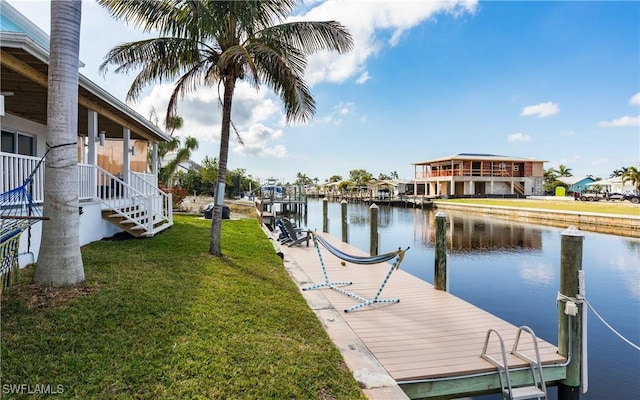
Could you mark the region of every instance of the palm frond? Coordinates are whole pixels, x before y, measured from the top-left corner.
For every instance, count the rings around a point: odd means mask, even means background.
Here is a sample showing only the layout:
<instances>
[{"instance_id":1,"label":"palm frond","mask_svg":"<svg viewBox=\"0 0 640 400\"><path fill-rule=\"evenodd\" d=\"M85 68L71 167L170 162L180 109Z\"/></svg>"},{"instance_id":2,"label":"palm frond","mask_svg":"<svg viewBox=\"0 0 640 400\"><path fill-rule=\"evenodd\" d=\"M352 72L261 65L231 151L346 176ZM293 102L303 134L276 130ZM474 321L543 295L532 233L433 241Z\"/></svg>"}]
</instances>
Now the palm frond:
<instances>
[{"instance_id":1,"label":"palm frond","mask_svg":"<svg viewBox=\"0 0 640 400\"><path fill-rule=\"evenodd\" d=\"M276 52L273 47L255 45L251 47L254 60L260 71L261 80L278 94L285 106L287 122L307 122L315 113L315 102L306 83L303 78L304 68L306 61L302 54L296 53L295 49L289 48L283 53Z\"/></svg>"},{"instance_id":2,"label":"palm frond","mask_svg":"<svg viewBox=\"0 0 640 400\"><path fill-rule=\"evenodd\" d=\"M347 29L342 25L335 21L299 21L297 22L286 23L269 27L260 32L260 36L276 38L301 51L305 54L311 54L319 51L326 50L336 51L341 54L351 51L353 47L353 38Z\"/></svg>"},{"instance_id":3,"label":"palm frond","mask_svg":"<svg viewBox=\"0 0 640 400\"><path fill-rule=\"evenodd\" d=\"M186 39L163 37L122 44L117 46L110 50L105 57L105 61L99 66L99 71L105 73L110 65L117 65L115 73L127 73L133 70L140 70L132 83L127 98L136 99L144 87L153 81L171 81L182 72L201 62L201 57L198 44ZM181 57L175 57L178 53Z\"/></svg>"}]
</instances>

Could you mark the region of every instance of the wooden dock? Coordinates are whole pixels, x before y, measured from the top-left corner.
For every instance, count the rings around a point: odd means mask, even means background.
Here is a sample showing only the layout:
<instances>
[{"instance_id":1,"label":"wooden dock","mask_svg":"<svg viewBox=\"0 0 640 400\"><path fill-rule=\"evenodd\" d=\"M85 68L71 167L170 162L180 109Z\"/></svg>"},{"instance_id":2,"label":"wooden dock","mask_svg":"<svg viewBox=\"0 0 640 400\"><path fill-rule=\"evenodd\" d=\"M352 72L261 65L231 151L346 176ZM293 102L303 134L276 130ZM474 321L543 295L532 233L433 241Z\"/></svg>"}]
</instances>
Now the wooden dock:
<instances>
[{"instance_id":1,"label":"wooden dock","mask_svg":"<svg viewBox=\"0 0 640 400\"><path fill-rule=\"evenodd\" d=\"M497 330L505 340L506 351L510 353L517 331L517 327L446 292L433 289L432 285L400 269L394 271L380 298L401 298L399 303L368 305L346 314L343 310L357 304L357 300L329 288L317 289L339 314L395 382L402 388L409 398L451 398L500 392L500 381L495 367L480 357L488 328ZM368 266L349 264L342 266L340 260L321 246L321 250L330 281L354 281L343 289L367 298L372 298L389 270L390 264ZM303 271L305 277L296 279L301 286L325 282L317 252L311 242L310 247L300 246L286 249L285 261L293 262ZM564 357L558 355L556 346L538 339L540 353L547 385L552 386L565 377ZM522 360L509 355L510 369L520 369L510 374L513 386L525 385L530 379L530 372ZM323 233L324 238L337 248L352 255L369 255L364 252ZM528 335L522 335L519 349L534 359L533 344ZM488 353L500 360L501 356L498 340L492 340Z\"/></svg>"}]
</instances>

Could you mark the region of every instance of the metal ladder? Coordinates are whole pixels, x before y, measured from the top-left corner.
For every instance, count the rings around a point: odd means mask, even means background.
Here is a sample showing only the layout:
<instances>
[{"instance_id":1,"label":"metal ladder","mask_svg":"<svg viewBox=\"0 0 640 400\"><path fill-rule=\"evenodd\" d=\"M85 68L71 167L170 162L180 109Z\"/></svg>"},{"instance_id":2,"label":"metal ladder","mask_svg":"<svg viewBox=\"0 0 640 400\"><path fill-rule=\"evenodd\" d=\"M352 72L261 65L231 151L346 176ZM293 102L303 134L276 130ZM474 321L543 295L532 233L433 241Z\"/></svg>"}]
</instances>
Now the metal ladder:
<instances>
[{"instance_id":1,"label":"metal ladder","mask_svg":"<svg viewBox=\"0 0 640 400\"><path fill-rule=\"evenodd\" d=\"M503 340L499 333L493 329L488 329L481 357L485 359L498 368L500 383L502 390L502 399L518 400L531 399L543 399L548 400L547 391L542 369L538 347L537 339L532 329L526 326L521 326L518 330L511 354L529 363L529 369L531 373L532 381L532 385L519 387L512 387L509 368ZM530 334L533 340L536 358L534 360L517 350L522 331ZM488 344L492 333L495 333L499 340L502 354L502 362L497 360L487 353Z\"/></svg>"}]
</instances>

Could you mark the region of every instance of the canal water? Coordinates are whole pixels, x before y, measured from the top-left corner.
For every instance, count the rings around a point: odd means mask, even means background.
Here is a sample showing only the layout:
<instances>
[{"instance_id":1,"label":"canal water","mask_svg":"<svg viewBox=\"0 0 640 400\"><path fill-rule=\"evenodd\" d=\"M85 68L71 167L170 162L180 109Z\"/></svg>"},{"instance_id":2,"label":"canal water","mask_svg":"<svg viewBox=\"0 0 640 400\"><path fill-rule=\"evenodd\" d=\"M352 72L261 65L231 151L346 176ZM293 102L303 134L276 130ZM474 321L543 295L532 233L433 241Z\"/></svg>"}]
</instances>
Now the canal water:
<instances>
[{"instance_id":1,"label":"canal water","mask_svg":"<svg viewBox=\"0 0 640 400\"><path fill-rule=\"evenodd\" d=\"M519 223L474 215L448 212L448 233L452 240L448 243L449 267L449 292L517 326L526 325L532 328L538 337L557 345L557 312L556 299L559 287L560 248L562 228ZM583 255L583 269L586 275L586 298L601 317L622 336L637 346L640 342L640 239L588 232L584 232ZM640 400L640 352L618 336L599 319L593 311L588 312L588 391L579 397L589 400ZM380 253L410 246L402 265L402 269L432 284L433 276L435 228L435 211L428 210L379 206L379 221ZM369 251L369 206L361 204L348 204L348 242L365 251ZM309 201L307 214L297 218L298 225L314 230L322 231L322 201ZM329 202L329 233L338 238L342 237L340 203ZM556 388L549 388L550 399L556 399ZM500 396L484 396L477 399L498 399Z\"/></svg>"}]
</instances>

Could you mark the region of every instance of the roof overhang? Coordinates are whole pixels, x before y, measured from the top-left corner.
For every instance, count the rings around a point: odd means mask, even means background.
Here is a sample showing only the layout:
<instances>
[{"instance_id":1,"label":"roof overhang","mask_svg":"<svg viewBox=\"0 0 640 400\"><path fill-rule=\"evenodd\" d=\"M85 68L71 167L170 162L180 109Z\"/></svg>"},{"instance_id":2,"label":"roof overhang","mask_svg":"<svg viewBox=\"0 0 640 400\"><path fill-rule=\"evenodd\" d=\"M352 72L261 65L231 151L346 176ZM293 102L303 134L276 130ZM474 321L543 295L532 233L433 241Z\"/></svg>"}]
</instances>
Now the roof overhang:
<instances>
[{"instance_id":1,"label":"roof overhang","mask_svg":"<svg viewBox=\"0 0 640 400\"><path fill-rule=\"evenodd\" d=\"M49 52L25 34L10 32L0 32L0 78L2 92L13 92L11 96L5 98L5 112L46 126L47 122L48 60ZM95 110L98 115L98 131L105 131L107 138L122 138L123 128L129 128L132 139L145 140L152 142L168 141L171 137L115 97L81 74L79 74L78 99L78 134L85 137L88 133L88 109Z\"/></svg>"},{"instance_id":2,"label":"roof overhang","mask_svg":"<svg viewBox=\"0 0 640 400\"><path fill-rule=\"evenodd\" d=\"M437 164L455 161L485 161L508 162L546 162L545 160L541 160L530 158L526 158L503 156L487 154L459 154L455 155L428 160L414 163L411 165L424 165Z\"/></svg>"}]
</instances>

